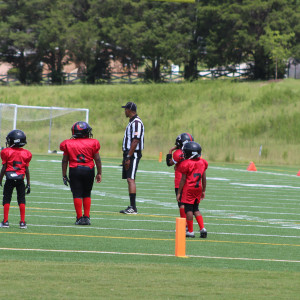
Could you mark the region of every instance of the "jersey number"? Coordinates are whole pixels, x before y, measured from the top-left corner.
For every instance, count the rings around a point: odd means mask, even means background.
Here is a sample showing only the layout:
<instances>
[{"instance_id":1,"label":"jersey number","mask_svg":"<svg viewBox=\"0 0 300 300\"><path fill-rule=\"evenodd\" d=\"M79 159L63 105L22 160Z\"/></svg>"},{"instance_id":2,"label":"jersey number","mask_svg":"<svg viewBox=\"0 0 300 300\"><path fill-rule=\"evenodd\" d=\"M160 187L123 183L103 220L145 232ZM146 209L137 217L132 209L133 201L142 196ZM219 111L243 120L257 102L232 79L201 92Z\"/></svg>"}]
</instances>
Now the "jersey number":
<instances>
[{"instance_id":1,"label":"jersey number","mask_svg":"<svg viewBox=\"0 0 300 300\"><path fill-rule=\"evenodd\" d=\"M195 173L193 174L194 178L198 177L197 180L195 187L196 188L200 187L199 186L199 184L201 177L201 173Z\"/></svg>"},{"instance_id":2,"label":"jersey number","mask_svg":"<svg viewBox=\"0 0 300 300\"><path fill-rule=\"evenodd\" d=\"M85 156L82 154L78 154L77 157L77 162L80 163L85 163Z\"/></svg>"},{"instance_id":3,"label":"jersey number","mask_svg":"<svg viewBox=\"0 0 300 300\"><path fill-rule=\"evenodd\" d=\"M22 170L16 165L20 165L23 163L19 161L13 161L13 166L14 170Z\"/></svg>"}]
</instances>

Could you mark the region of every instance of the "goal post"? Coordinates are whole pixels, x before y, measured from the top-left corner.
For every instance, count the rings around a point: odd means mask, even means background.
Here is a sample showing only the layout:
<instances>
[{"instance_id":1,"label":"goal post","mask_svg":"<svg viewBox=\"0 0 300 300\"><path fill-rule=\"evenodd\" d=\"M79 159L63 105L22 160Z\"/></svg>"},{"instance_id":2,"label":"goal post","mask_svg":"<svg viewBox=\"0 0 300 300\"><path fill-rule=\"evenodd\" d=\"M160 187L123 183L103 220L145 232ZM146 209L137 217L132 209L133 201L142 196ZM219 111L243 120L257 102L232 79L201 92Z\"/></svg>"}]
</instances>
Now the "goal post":
<instances>
[{"instance_id":1,"label":"goal post","mask_svg":"<svg viewBox=\"0 0 300 300\"><path fill-rule=\"evenodd\" d=\"M0 147L4 149L6 142L6 137L9 132L14 129L19 129L25 132L27 137L28 149L36 152L45 153L59 153L59 146L62 141L71 137L71 128L74 123L78 121L84 121L88 123L89 119L89 109L77 108L54 107L32 106L0 103Z\"/></svg>"}]
</instances>

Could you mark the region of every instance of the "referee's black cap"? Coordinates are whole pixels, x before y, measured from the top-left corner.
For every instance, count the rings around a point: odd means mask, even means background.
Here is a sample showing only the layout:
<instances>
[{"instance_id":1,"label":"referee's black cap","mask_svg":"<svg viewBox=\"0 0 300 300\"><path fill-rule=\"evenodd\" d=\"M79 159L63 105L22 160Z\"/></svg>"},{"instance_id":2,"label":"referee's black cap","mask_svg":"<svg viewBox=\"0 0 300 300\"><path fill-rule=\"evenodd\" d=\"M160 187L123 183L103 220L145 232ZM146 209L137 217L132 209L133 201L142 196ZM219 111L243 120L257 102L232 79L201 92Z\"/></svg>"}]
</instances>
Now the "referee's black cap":
<instances>
[{"instance_id":1,"label":"referee's black cap","mask_svg":"<svg viewBox=\"0 0 300 300\"><path fill-rule=\"evenodd\" d=\"M122 108L128 109L132 111L135 111L135 113L137 109L137 105L133 102L127 102L125 106L122 106Z\"/></svg>"}]
</instances>

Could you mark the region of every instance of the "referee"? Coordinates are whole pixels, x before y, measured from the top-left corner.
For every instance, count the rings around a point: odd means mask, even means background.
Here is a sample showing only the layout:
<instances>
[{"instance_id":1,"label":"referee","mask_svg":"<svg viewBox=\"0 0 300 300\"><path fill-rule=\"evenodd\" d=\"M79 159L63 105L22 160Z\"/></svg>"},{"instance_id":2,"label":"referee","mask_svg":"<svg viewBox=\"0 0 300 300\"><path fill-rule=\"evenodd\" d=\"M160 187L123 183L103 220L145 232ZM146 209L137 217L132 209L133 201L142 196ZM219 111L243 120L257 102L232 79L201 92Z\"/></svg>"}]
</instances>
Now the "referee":
<instances>
[{"instance_id":1,"label":"referee","mask_svg":"<svg viewBox=\"0 0 300 300\"><path fill-rule=\"evenodd\" d=\"M137 214L136 199L136 186L135 179L138 166L140 160L142 156L142 151L144 148L144 126L142 121L137 114L137 108L136 104L132 102L129 102L124 106L121 107L125 109L125 116L129 118L129 122L126 128L124 135L122 147L123 153L123 162L122 179L127 179L129 194L130 201L130 205L125 209L120 211L120 213L129 214Z\"/></svg>"}]
</instances>

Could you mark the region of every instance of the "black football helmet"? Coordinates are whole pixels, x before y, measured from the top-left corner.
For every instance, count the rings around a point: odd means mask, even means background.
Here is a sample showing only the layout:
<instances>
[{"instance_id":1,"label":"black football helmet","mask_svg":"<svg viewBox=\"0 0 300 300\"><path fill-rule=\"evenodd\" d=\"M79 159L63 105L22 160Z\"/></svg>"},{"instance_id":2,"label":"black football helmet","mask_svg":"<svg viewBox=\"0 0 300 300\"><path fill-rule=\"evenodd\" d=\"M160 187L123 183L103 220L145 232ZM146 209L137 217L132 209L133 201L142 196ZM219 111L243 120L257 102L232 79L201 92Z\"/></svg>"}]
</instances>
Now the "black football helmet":
<instances>
[{"instance_id":1,"label":"black football helmet","mask_svg":"<svg viewBox=\"0 0 300 300\"><path fill-rule=\"evenodd\" d=\"M202 150L201 146L197 143L193 141L189 142L186 142L183 147L182 150L184 154L185 159L190 159L197 158L201 156L201 152Z\"/></svg>"},{"instance_id":2,"label":"black football helmet","mask_svg":"<svg viewBox=\"0 0 300 300\"><path fill-rule=\"evenodd\" d=\"M92 129L87 122L79 121L74 124L71 129L72 133L72 137L77 138L90 138L93 136L92 133Z\"/></svg>"},{"instance_id":3,"label":"black football helmet","mask_svg":"<svg viewBox=\"0 0 300 300\"><path fill-rule=\"evenodd\" d=\"M178 136L176 139L175 144L179 150L180 149L181 149L185 143L190 141L194 141L194 139L192 135L188 133L183 133L179 135Z\"/></svg>"},{"instance_id":4,"label":"black football helmet","mask_svg":"<svg viewBox=\"0 0 300 300\"><path fill-rule=\"evenodd\" d=\"M9 147L22 147L27 144L26 137L25 133L22 131L17 129L9 132L6 138L6 146Z\"/></svg>"}]
</instances>

